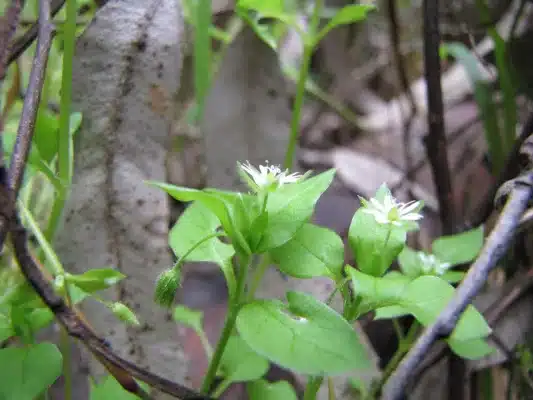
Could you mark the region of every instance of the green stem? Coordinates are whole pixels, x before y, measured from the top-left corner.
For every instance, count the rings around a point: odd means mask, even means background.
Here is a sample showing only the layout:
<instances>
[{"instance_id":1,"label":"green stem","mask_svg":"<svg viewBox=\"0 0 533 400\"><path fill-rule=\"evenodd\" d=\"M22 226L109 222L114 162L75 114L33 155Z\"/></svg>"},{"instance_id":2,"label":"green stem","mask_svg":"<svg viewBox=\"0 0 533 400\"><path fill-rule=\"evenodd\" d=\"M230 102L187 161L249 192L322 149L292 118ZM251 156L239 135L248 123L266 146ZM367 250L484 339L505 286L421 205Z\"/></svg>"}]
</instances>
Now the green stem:
<instances>
[{"instance_id":1,"label":"green stem","mask_svg":"<svg viewBox=\"0 0 533 400\"><path fill-rule=\"evenodd\" d=\"M327 378L328 384L328 400L336 400L336 397L334 383L332 378L330 377Z\"/></svg>"},{"instance_id":2,"label":"green stem","mask_svg":"<svg viewBox=\"0 0 533 400\"><path fill-rule=\"evenodd\" d=\"M376 399L378 394L380 393L385 383L390 376L398 366L403 358L407 353L414 342L420 325L417 321L414 321L411 326L407 334L399 343L398 347L396 351L384 370L381 378L379 382L371 388L367 398L371 400Z\"/></svg>"},{"instance_id":3,"label":"green stem","mask_svg":"<svg viewBox=\"0 0 533 400\"><path fill-rule=\"evenodd\" d=\"M213 398L219 398L228 388L231 385L232 381L230 380L226 380L226 379L222 381L214 391L212 395Z\"/></svg>"},{"instance_id":4,"label":"green stem","mask_svg":"<svg viewBox=\"0 0 533 400\"><path fill-rule=\"evenodd\" d=\"M309 30L303 37L304 49L296 91L291 123L290 137L285 158L284 169L291 169L293 165L295 151L299 133L301 113L303 105L304 97L306 90L306 84L315 42L315 37L320 21L320 15L323 7L323 0L315 0L315 5Z\"/></svg>"},{"instance_id":5,"label":"green stem","mask_svg":"<svg viewBox=\"0 0 533 400\"><path fill-rule=\"evenodd\" d=\"M58 147L58 177L62 181L64 189L57 195L52 208L46 231L46 236L49 241L52 242L61 218L72 177L72 170L73 148L70 132L70 120L72 97L72 76L73 68L72 63L75 49L76 33L77 0L68 0L66 6L66 20L63 33L63 58L60 109Z\"/></svg>"},{"instance_id":6,"label":"green stem","mask_svg":"<svg viewBox=\"0 0 533 400\"><path fill-rule=\"evenodd\" d=\"M249 292L248 293L248 300L250 301L254 299L255 292L256 292L263 277L266 271L270 264L270 258L268 254L264 254L261 259L260 263L259 263L253 276Z\"/></svg>"},{"instance_id":7,"label":"green stem","mask_svg":"<svg viewBox=\"0 0 533 400\"><path fill-rule=\"evenodd\" d=\"M323 377L309 377L307 385L305 389L304 396L304 400L315 400L316 398L317 393L323 381Z\"/></svg>"},{"instance_id":8,"label":"green stem","mask_svg":"<svg viewBox=\"0 0 533 400\"><path fill-rule=\"evenodd\" d=\"M229 299L228 311L222 332L209 366L201 388L202 393L208 394L217 373L222 356L228 341L233 331L235 325L236 319L242 305L242 300L244 296L246 279L251 257L247 255L244 255L240 257L238 268L239 268L237 281L237 285L234 297Z\"/></svg>"},{"instance_id":9,"label":"green stem","mask_svg":"<svg viewBox=\"0 0 533 400\"><path fill-rule=\"evenodd\" d=\"M174 265L173 268L174 269L180 268L181 264L186 260L189 255L201 245L211 239L217 237L221 237L226 236L225 233L217 232L219 233L214 233L207 236L201 239L192 246L180 257L179 258Z\"/></svg>"}]
</instances>

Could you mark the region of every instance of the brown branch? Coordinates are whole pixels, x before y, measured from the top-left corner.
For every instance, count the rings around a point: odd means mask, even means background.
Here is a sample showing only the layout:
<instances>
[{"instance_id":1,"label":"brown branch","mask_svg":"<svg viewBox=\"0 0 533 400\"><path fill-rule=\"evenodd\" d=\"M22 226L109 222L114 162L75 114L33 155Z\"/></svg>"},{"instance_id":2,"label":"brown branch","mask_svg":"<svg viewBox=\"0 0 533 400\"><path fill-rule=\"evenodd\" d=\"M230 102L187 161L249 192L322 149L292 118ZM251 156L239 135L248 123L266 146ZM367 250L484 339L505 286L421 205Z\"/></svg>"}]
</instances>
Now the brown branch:
<instances>
[{"instance_id":1,"label":"brown branch","mask_svg":"<svg viewBox=\"0 0 533 400\"><path fill-rule=\"evenodd\" d=\"M431 167L439 204L440 218L444 234L452 234L454 229L454 220L453 193L447 153L447 142L445 134L444 117L441 81L441 63L439 53L440 40L439 21L439 0L424 0L423 4L424 26L424 55L428 110L428 134L424 139L426 150Z\"/></svg>"},{"instance_id":2,"label":"brown branch","mask_svg":"<svg viewBox=\"0 0 533 400\"><path fill-rule=\"evenodd\" d=\"M24 6L24 0L13 0L4 16L1 18L0 39L0 81L4 80L6 74L8 63L8 57L11 47L11 42L16 31L20 17L21 12Z\"/></svg>"},{"instance_id":3,"label":"brown branch","mask_svg":"<svg viewBox=\"0 0 533 400\"><path fill-rule=\"evenodd\" d=\"M491 187L484 198L482 203L472 220L471 226L478 226L485 222L489 217L493 210L494 199L499 188L507 181L513 177L518 175L520 167L519 163L520 157L520 153L522 146L529 136L533 134L533 112L531 112L523 126L519 136L515 141L514 145L506 159L504 167L496 182Z\"/></svg>"},{"instance_id":4,"label":"brown branch","mask_svg":"<svg viewBox=\"0 0 533 400\"><path fill-rule=\"evenodd\" d=\"M9 65L14 61L26 50L30 47L34 40L38 37L39 23L37 22L30 27L13 45L9 54L8 60L7 64ZM52 0L51 5L51 11L52 17L56 15L64 5L65 0Z\"/></svg>"},{"instance_id":5,"label":"brown branch","mask_svg":"<svg viewBox=\"0 0 533 400\"><path fill-rule=\"evenodd\" d=\"M445 235L454 233L456 220L454 208L452 183L447 154L447 141L445 133L444 116L441 81L441 62L439 54L440 39L439 22L439 0L424 0L423 5L424 37L424 54L428 109L428 124L429 132L424 141L430 165L437 194L442 231ZM464 398L464 378L466 374L466 366L462 359L452 354L449 359L448 370L448 386L450 399L460 400Z\"/></svg>"},{"instance_id":6,"label":"brown branch","mask_svg":"<svg viewBox=\"0 0 533 400\"><path fill-rule=\"evenodd\" d=\"M17 194L23 179L23 174L31 146L34 129L41 96L42 89L45 78L46 67L51 45L54 28L51 22L50 5L50 0L41 0L39 4L39 28L36 52L34 58L22 111L15 144L13 151L9 173L9 180L10 188Z\"/></svg>"},{"instance_id":7,"label":"brown branch","mask_svg":"<svg viewBox=\"0 0 533 400\"><path fill-rule=\"evenodd\" d=\"M493 230L487 240L482 251L471 267L468 273L452 299L434 323L425 330L391 377L385 386L383 400L395 400L400 398L404 391L409 379L434 342L447 337L451 334L463 312L483 286L487 279L489 273L507 250L516 233L521 218L530 200L533 196L533 170L521 177L516 179L513 188L508 196L507 202Z\"/></svg>"},{"instance_id":8,"label":"brown branch","mask_svg":"<svg viewBox=\"0 0 533 400\"><path fill-rule=\"evenodd\" d=\"M151 397L141 388L133 378L137 378L154 388L182 400L209 400L210 398L200 394L182 385L171 381L150 372L122 358L113 352L105 340L96 335L92 329L75 310L68 306L62 298L56 294L42 272L38 264L28 250L26 232L22 226L15 212L15 198L14 193L4 182L0 187L0 210L4 225L8 228L13 246L16 259L24 276L49 309L53 312L56 319L65 329L69 335L81 341L96 358L100 361L122 386L126 390L143 398Z\"/></svg>"},{"instance_id":9,"label":"brown branch","mask_svg":"<svg viewBox=\"0 0 533 400\"><path fill-rule=\"evenodd\" d=\"M533 272L529 271L528 272L519 274L506 284L504 291L500 297L491 304L483 314L489 326L493 326L498 323L499 319L521 298L530 290L533 285ZM435 343L430 354L422 361L413 373L412 382L419 382L424 374L431 368L451 352L447 346L443 343Z\"/></svg>"}]
</instances>

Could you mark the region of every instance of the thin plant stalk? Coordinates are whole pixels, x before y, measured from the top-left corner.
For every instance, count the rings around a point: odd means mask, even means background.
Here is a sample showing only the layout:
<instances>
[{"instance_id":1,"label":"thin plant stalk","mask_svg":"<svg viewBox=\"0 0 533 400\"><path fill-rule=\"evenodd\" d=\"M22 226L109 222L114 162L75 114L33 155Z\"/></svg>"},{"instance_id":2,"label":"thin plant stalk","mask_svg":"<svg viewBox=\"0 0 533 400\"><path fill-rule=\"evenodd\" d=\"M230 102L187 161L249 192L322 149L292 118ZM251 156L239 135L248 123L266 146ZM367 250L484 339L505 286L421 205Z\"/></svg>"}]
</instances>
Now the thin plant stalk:
<instances>
[{"instance_id":1,"label":"thin plant stalk","mask_svg":"<svg viewBox=\"0 0 533 400\"><path fill-rule=\"evenodd\" d=\"M62 73L59 126L58 149L58 163L57 170L59 178L63 183L63 189L56 197L53 205L45 236L51 242L53 242L53 238L58 226L62 215L72 176L72 164L73 154L72 143L70 135L70 118L72 98L72 75L73 69L72 65L75 45L76 33L77 0L67 0L66 5L66 20L63 35L64 47ZM63 356L63 371L65 399L72 400L72 385L71 344L69 336L65 329L61 329L60 341L60 345ZM68 286L65 293L69 293Z\"/></svg>"},{"instance_id":2,"label":"thin plant stalk","mask_svg":"<svg viewBox=\"0 0 533 400\"><path fill-rule=\"evenodd\" d=\"M234 329L237 317L241 307L245 292L245 285L250 262L250 256L245 256L239 257L237 285L236 288L235 295L229 299L229 304L225 322L222 332L201 387L201 392L207 395L211 388L220 364L221 359L229 339Z\"/></svg>"},{"instance_id":3,"label":"thin plant stalk","mask_svg":"<svg viewBox=\"0 0 533 400\"><path fill-rule=\"evenodd\" d=\"M72 99L72 83L73 67L72 65L75 47L76 33L77 0L67 0L66 5L66 20L62 37L64 41L61 92L59 126L57 175L62 182L64 189L57 194L53 205L45 235L50 242L53 242L54 236L59 225L72 179L73 149L72 139L70 133L70 119Z\"/></svg>"},{"instance_id":4,"label":"thin plant stalk","mask_svg":"<svg viewBox=\"0 0 533 400\"><path fill-rule=\"evenodd\" d=\"M318 29L320 20L320 16L323 6L323 0L316 0L309 30L305 35L304 40L304 48L294 102L291 123L289 142L287 148L284 164L284 168L288 169L292 168L299 134L300 122L306 88L307 79L315 43L314 37Z\"/></svg>"}]
</instances>

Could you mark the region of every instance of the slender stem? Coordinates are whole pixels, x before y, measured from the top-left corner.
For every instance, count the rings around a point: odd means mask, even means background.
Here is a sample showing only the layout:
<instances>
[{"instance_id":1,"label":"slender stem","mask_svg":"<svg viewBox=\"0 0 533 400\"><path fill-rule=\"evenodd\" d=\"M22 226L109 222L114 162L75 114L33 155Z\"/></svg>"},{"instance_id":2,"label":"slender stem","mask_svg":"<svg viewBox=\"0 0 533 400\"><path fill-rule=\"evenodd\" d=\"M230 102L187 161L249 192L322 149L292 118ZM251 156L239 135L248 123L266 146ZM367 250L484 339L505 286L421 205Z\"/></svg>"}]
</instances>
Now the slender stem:
<instances>
[{"instance_id":1,"label":"slender stem","mask_svg":"<svg viewBox=\"0 0 533 400\"><path fill-rule=\"evenodd\" d=\"M289 169L293 167L294 156L298 139L300 120L306 88L306 84L315 42L315 35L318 29L320 20L320 16L323 6L323 0L315 0L315 5L309 30L303 37L304 47L302 62L300 68L293 109L291 124L290 136L284 163L284 168Z\"/></svg>"},{"instance_id":2,"label":"slender stem","mask_svg":"<svg viewBox=\"0 0 533 400\"><path fill-rule=\"evenodd\" d=\"M208 394L217 372L225 348L234 328L237 316L242 305L242 300L244 296L244 292L247 274L249 267L251 257L247 255L242 255L239 260L237 283L235 294L229 301L228 311L224 327L209 366L200 391L204 394Z\"/></svg>"},{"instance_id":3,"label":"slender stem","mask_svg":"<svg viewBox=\"0 0 533 400\"><path fill-rule=\"evenodd\" d=\"M399 344L397 349L393 356L386 366L384 370L381 378L379 382L371 388L368 399L372 400L377 398L377 396L381 391L385 383L392 373L397 367L403 358L406 353L408 352L416 337L420 324L415 320L412 324L409 330L406 335L402 338L399 337Z\"/></svg>"},{"instance_id":4,"label":"slender stem","mask_svg":"<svg viewBox=\"0 0 533 400\"><path fill-rule=\"evenodd\" d=\"M316 400L316 396L319 389L322 384L323 381L323 377L309 377L307 385L305 389L304 396L304 400Z\"/></svg>"},{"instance_id":5,"label":"slender stem","mask_svg":"<svg viewBox=\"0 0 533 400\"><path fill-rule=\"evenodd\" d=\"M251 285L248 294L248 299L249 301L253 300L256 291L266 271L270 264L270 257L268 254L264 254L261 259L260 263L257 267L252 279Z\"/></svg>"},{"instance_id":6,"label":"slender stem","mask_svg":"<svg viewBox=\"0 0 533 400\"><path fill-rule=\"evenodd\" d=\"M230 385L231 385L232 381L228 379L224 379L217 387L213 392L212 397L216 399L220 397L227 389Z\"/></svg>"},{"instance_id":7,"label":"slender stem","mask_svg":"<svg viewBox=\"0 0 533 400\"><path fill-rule=\"evenodd\" d=\"M207 235L206 237L205 237L201 239L192 246L177 260L172 269L176 269L180 268L181 264L186 260L189 255L201 245L209 240L210 240L216 237L221 237L226 236L225 233L218 232Z\"/></svg>"},{"instance_id":8,"label":"slender stem","mask_svg":"<svg viewBox=\"0 0 533 400\"><path fill-rule=\"evenodd\" d=\"M397 318L394 318L392 321L395 332L397 336L398 340L399 343L403 341L404 339L404 333L402 327L401 327Z\"/></svg>"},{"instance_id":9,"label":"slender stem","mask_svg":"<svg viewBox=\"0 0 533 400\"><path fill-rule=\"evenodd\" d=\"M63 59L59 125L58 152L58 177L62 181L64 189L57 195L52 208L46 231L46 237L52 243L56 231L60 222L72 177L73 153L72 139L70 133L70 120L72 97L72 82L73 68L72 64L75 48L76 34L77 0L67 0L66 5L66 21L64 25L63 36Z\"/></svg>"},{"instance_id":10,"label":"slender stem","mask_svg":"<svg viewBox=\"0 0 533 400\"><path fill-rule=\"evenodd\" d=\"M328 388L328 400L336 400L336 397L334 383L332 378L330 377L327 378Z\"/></svg>"}]
</instances>

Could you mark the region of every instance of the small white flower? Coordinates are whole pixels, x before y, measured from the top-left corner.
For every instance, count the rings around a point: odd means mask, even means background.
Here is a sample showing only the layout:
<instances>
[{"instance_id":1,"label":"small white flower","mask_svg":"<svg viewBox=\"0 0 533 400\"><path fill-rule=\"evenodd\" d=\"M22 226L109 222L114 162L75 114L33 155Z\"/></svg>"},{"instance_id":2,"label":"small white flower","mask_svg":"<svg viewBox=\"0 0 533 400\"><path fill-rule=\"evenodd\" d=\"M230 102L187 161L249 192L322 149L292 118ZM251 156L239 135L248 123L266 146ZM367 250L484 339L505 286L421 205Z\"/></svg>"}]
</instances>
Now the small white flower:
<instances>
[{"instance_id":1,"label":"small white flower","mask_svg":"<svg viewBox=\"0 0 533 400\"><path fill-rule=\"evenodd\" d=\"M418 212L421 202L419 201L413 201L406 203L398 202L390 193L386 193L382 203L375 198L371 198L370 201L360 198L364 207L363 212L372 215L379 224L391 224L397 226L402 226L402 224L408 221L416 221L421 219L422 215Z\"/></svg>"},{"instance_id":2,"label":"small white flower","mask_svg":"<svg viewBox=\"0 0 533 400\"><path fill-rule=\"evenodd\" d=\"M286 184L296 183L304 177L297 173L289 174L289 170L282 171L278 165L267 165L260 165L258 169L251 165L247 160L246 164L238 163L238 167L246 174L241 174L250 187L257 192L265 189L269 190L278 188Z\"/></svg>"},{"instance_id":3,"label":"small white flower","mask_svg":"<svg viewBox=\"0 0 533 400\"><path fill-rule=\"evenodd\" d=\"M431 254L427 254L423 252L419 251L417 254L419 258L423 274L428 275L437 275L439 276L444 274L449 268L452 264L445 262L441 262L435 255Z\"/></svg>"}]
</instances>

